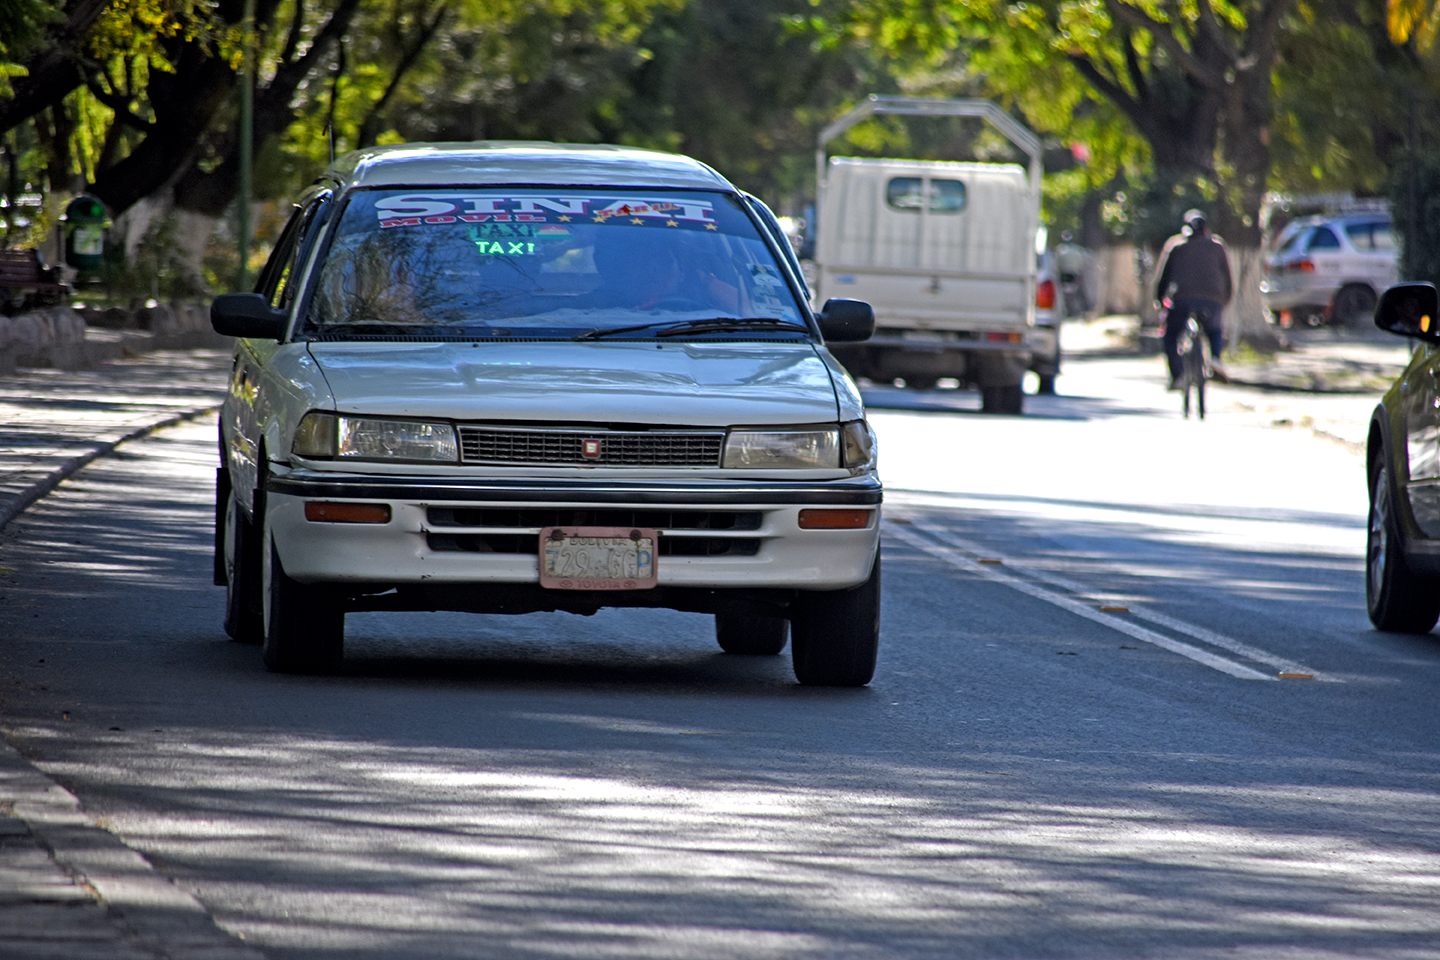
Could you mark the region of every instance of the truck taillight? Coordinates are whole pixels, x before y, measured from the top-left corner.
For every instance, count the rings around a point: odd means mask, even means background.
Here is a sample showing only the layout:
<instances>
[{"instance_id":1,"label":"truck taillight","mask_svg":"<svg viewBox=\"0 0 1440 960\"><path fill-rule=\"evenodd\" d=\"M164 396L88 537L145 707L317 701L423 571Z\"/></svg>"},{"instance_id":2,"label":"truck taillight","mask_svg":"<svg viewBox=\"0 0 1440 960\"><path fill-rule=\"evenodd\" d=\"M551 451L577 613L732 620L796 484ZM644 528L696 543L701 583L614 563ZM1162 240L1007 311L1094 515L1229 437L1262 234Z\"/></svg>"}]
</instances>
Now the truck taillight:
<instances>
[{"instance_id":1,"label":"truck taillight","mask_svg":"<svg viewBox=\"0 0 1440 960\"><path fill-rule=\"evenodd\" d=\"M989 342L1014 343L1022 343L1024 338L1023 334L1016 332L1004 332L990 331L985 333L985 340Z\"/></svg>"},{"instance_id":2,"label":"truck taillight","mask_svg":"<svg viewBox=\"0 0 1440 960\"><path fill-rule=\"evenodd\" d=\"M1056 291L1054 281L1048 279L1038 284L1036 295L1036 307L1040 309L1053 309L1055 302L1055 295Z\"/></svg>"},{"instance_id":3,"label":"truck taillight","mask_svg":"<svg viewBox=\"0 0 1440 960\"><path fill-rule=\"evenodd\" d=\"M1315 266L1314 262L1308 259L1303 259L1291 263L1289 267L1291 271L1298 272L1311 273L1315 272Z\"/></svg>"}]
</instances>

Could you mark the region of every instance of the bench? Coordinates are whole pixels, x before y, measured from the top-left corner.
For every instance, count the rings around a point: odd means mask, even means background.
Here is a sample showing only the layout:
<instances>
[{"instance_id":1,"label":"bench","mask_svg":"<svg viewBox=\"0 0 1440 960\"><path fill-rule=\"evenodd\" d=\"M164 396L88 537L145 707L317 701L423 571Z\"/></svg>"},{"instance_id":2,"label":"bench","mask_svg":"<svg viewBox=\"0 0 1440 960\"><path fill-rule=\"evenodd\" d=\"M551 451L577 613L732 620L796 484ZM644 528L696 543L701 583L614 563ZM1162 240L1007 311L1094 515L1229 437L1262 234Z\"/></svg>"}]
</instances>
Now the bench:
<instances>
[{"instance_id":1,"label":"bench","mask_svg":"<svg viewBox=\"0 0 1440 960\"><path fill-rule=\"evenodd\" d=\"M60 280L57 270L45 267L36 249L30 249L0 250L0 296L5 312L12 313L38 307L52 306L63 303L70 291L69 287Z\"/></svg>"}]
</instances>

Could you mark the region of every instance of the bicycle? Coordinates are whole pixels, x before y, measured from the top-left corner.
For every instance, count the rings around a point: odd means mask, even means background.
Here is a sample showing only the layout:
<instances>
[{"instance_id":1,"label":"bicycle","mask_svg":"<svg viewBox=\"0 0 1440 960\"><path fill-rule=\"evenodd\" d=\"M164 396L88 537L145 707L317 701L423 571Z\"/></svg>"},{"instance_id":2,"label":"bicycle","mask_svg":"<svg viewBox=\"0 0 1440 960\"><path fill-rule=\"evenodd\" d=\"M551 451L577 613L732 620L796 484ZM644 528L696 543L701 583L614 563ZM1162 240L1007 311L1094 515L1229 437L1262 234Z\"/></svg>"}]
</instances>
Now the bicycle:
<instances>
[{"instance_id":1,"label":"bicycle","mask_svg":"<svg viewBox=\"0 0 1440 960\"><path fill-rule=\"evenodd\" d=\"M1194 395L1198 420L1205 418L1206 383L1211 373L1206 340L1193 313L1188 319L1177 340L1177 353L1181 362L1180 386L1183 413L1186 418L1190 416L1192 390Z\"/></svg>"}]
</instances>

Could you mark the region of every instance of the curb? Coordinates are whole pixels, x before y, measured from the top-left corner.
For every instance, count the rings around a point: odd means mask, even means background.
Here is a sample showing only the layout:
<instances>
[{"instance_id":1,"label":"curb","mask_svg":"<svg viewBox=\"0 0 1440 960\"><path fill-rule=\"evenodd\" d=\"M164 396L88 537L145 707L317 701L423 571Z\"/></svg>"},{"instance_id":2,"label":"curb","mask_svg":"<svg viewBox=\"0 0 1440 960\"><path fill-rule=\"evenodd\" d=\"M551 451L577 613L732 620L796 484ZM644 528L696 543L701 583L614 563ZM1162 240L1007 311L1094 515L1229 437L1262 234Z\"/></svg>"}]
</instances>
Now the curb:
<instances>
[{"instance_id":1,"label":"curb","mask_svg":"<svg viewBox=\"0 0 1440 960\"><path fill-rule=\"evenodd\" d=\"M105 910L113 932L110 943L122 942L168 960L264 960L264 955L219 927L201 902L156 872L147 860L83 812L77 798L28 762L7 742L0 740L0 784L17 820L21 821L42 849L88 898ZM59 952L35 954L62 957L67 947L94 953L96 930L78 930L71 922L36 930L35 946L59 948ZM48 904L68 912L73 898L52 895ZM46 904L32 893L33 901L43 908Z\"/></svg>"}]
</instances>

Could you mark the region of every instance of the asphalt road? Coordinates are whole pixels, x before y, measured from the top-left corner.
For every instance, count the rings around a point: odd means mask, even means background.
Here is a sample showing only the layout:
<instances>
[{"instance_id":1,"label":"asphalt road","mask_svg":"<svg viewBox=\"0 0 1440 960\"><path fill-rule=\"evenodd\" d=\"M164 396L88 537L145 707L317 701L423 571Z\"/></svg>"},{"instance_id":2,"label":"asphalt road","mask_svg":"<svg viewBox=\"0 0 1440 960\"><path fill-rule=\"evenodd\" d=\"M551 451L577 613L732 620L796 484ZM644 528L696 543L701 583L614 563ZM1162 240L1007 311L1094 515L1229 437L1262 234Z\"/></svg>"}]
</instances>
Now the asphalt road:
<instances>
[{"instance_id":1,"label":"asphalt road","mask_svg":"<svg viewBox=\"0 0 1440 960\"><path fill-rule=\"evenodd\" d=\"M219 629L224 597L209 577L213 421L178 426L97 461L10 525L0 579L0 696L11 741L106 825L207 908L220 926L270 958L693 958L1440 957L1439 639L1376 634L1365 619L1361 576L1365 498L1360 452L1342 436L1371 401L1218 391L1207 422L1182 421L1152 359L1072 363L1057 398L1032 398L1026 418L980 417L972 394L870 392L887 485L882 653L875 683L862 691L797 688L786 658L723 656L704 617L653 611L507 617L365 614L348 618L346 667L337 677L273 676Z\"/></svg>"}]
</instances>

